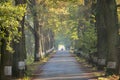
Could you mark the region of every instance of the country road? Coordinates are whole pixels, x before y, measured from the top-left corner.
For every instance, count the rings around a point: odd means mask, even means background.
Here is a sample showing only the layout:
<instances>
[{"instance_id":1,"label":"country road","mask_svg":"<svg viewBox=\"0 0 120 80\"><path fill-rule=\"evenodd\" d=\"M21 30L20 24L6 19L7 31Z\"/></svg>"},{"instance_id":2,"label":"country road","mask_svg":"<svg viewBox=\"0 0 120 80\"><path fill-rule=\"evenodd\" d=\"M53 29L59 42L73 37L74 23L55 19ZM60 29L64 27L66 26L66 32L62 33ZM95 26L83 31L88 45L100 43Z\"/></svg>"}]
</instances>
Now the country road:
<instances>
[{"instance_id":1,"label":"country road","mask_svg":"<svg viewBox=\"0 0 120 80\"><path fill-rule=\"evenodd\" d=\"M92 78L89 74L89 73L84 72L80 66L80 65L76 60L74 56L67 51L57 51L56 54L54 54L52 58L41 68L42 72L36 74L37 76L31 80L98 80L96 79L92 79Z\"/></svg>"}]
</instances>

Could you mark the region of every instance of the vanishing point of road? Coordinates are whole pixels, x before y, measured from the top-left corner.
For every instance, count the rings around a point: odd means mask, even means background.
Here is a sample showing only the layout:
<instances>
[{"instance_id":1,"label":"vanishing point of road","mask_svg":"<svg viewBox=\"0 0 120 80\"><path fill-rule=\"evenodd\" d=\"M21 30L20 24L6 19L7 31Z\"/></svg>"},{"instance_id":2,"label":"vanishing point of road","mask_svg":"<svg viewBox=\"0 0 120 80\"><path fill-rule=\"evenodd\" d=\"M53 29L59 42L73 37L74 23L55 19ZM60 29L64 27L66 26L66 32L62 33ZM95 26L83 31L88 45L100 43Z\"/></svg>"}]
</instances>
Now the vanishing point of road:
<instances>
[{"instance_id":1,"label":"vanishing point of road","mask_svg":"<svg viewBox=\"0 0 120 80\"><path fill-rule=\"evenodd\" d=\"M86 73L80 66L80 65L76 60L74 56L71 56L73 55L68 52L70 51L57 51L56 54L54 54L52 58L39 69L43 70L41 72L36 74L37 76L32 79L33 80L98 80L96 79L92 79L90 75L88 74L90 73Z\"/></svg>"}]
</instances>

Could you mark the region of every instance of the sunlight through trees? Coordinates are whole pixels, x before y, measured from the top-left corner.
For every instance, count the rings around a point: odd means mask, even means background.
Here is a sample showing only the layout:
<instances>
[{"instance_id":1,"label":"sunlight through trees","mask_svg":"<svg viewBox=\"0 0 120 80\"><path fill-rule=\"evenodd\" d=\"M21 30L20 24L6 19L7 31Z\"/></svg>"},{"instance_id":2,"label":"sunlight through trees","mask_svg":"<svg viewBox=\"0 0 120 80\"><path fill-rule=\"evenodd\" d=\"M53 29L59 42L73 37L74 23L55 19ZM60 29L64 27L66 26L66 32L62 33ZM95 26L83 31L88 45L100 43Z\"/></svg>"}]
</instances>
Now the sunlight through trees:
<instances>
[{"instance_id":1,"label":"sunlight through trees","mask_svg":"<svg viewBox=\"0 0 120 80\"><path fill-rule=\"evenodd\" d=\"M68 50L73 49L75 54L80 53L79 57L83 57L87 59L92 65L97 67L98 70L105 70L107 75L118 74L120 74L120 42L119 38L120 34L120 0L0 0L0 80L8 80L12 78L11 76L17 77L23 77L27 70L27 65L36 62L41 61L52 52L56 49L58 49L59 44L60 45L64 45L64 47ZM6 73L9 72L9 74Z\"/></svg>"}]
</instances>

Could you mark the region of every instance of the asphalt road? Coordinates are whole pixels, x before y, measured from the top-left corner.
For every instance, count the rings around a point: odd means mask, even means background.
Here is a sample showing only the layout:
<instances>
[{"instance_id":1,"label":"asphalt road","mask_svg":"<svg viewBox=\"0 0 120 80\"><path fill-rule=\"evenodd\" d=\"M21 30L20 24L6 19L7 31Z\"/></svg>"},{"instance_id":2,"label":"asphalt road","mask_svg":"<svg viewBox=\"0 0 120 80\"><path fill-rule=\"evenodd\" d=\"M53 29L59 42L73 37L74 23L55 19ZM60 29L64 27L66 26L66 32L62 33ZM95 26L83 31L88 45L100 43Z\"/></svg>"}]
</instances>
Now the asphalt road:
<instances>
[{"instance_id":1,"label":"asphalt road","mask_svg":"<svg viewBox=\"0 0 120 80\"><path fill-rule=\"evenodd\" d=\"M80 64L76 61L75 57L67 51L57 51L56 54L54 54L52 58L40 69L43 71L35 75L39 75L33 79L31 80L94 80L96 79L92 79L88 78L91 77L86 74L89 74L85 72L81 69L83 68L80 68Z\"/></svg>"}]
</instances>

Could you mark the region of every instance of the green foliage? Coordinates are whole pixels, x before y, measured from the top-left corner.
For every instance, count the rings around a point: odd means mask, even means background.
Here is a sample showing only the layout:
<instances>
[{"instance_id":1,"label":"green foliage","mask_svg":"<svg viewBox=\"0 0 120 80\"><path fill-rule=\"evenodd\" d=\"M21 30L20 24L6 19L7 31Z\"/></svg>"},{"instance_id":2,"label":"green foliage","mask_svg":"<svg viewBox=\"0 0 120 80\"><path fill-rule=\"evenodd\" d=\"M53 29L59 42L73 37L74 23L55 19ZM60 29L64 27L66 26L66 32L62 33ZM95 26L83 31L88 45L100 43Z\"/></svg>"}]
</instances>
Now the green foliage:
<instances>
[{"instance_id":1,"label":"green foliage","mask_svg":"<svg viewBox=\"0 0 120 80\"><path fill-rule=\"evenodd\" d=\"M19 41L16 39L19 39L21 34L18 29L20 28L20 23L19 23L22 19L24 15L25 11L26 13L26 9L25 5L14 6L11 2L7 2L5 3L1 3L0 6L0 34L1 38L0 39L4 39L5 40L7 45L6 46L6 50L10 51L11 53L13 51L11 46L10 45L12 40Z\"/></svg>"},{"instance_id":2,"label":"green foliage","mask_svg":"<svg viewBox=\"0 0 120 80\"><path fill-rule=\"evenodd\" d=\"M70 45L72 40L77 40L78 38L77 32L78 20L78 5L77 3L76 5L77 1L79 2L83 0L75 0L71 1L73 0L69 1L65 0L66 1L62 0L56 0L52 2L57 5L55 7L55 5L51 7L49 7L48 12L49 12L48 16L49 14L48 18L49 16L48 21L48 25L49 25L48 27L52 29L54 31L55 35L56 44L62 43L63 44L65 43L66 45Z\"/></svg>"},{"instance_id":3,"label":"green foliage","mask_svg":"<svg viewBox=\"0 0 120 80\"><path fill-rule=\"evenodd\" d=\"M92 53L96 52L96 47L97 41L97 37L95 29L95 27L91 26L90 26L84 31L86 32L83 32L82 42L84 47L87 51L87 52Z\"/></svg>"},{"instance_id":4,"label":"green foliage","mask_svg":"<svg viewBox=\"0 0 120 80\"><path fill-rule=\"evenodd\" d=\"M55 34L55 38L56 44L64 44L69 45L73 42L71 41L78 41L78 44L76 44L82 47L83 45L86 51L90 51L91 53L96 51L96 36L95 27L92 25L91 25L90 21L86 19L86 17L90 16L90 11L86 11L88 10L88 8L87 6L83 6L84 4L84 0L45 0L41 5L37 5L38 9L37 7L39 18L39 20L44 23L43 27L47 29L51 29L53 30ZM44 0L41 0L38 4L43 1ZM90 19L94 21L91 22L95 22L94 19ZM94 18L93 14L91 17ZM81 28L81 32L80 30Z\"/></svg>"}]
</instances>

